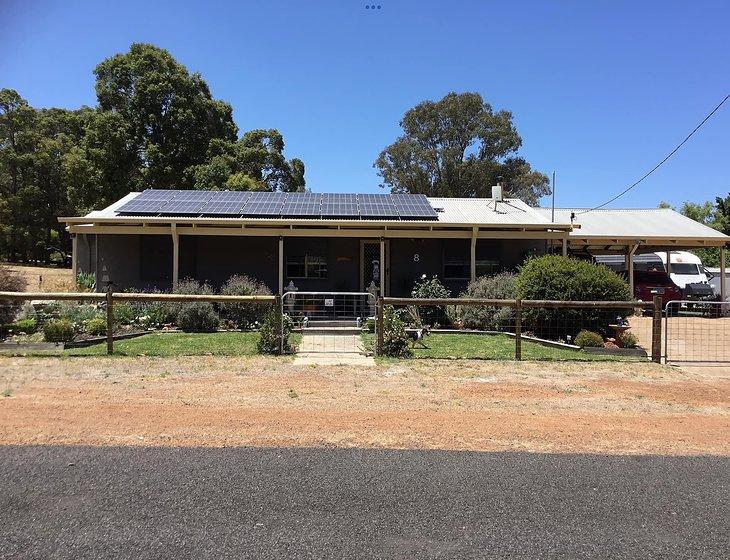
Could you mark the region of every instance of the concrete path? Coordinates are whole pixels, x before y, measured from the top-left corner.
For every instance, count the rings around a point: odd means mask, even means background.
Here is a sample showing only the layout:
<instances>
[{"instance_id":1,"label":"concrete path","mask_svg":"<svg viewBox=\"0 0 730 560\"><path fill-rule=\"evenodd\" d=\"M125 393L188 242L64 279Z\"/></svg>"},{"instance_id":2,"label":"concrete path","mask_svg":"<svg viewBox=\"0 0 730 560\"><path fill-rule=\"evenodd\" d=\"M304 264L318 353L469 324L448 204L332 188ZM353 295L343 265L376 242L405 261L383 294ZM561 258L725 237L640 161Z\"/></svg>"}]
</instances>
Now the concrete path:
<instances>
[{"instance_id":1,"label":"concrete path","mask_svg":"<svg viewBox=\"0 0 730 560\"><path fill-rule=\"evenodd\" d=\"M309 333L305 331L294 361L294 365L344 365L375 366L374 358L365 355L365 351L358 334L325 333L319 332Z\"/></svg>"}]
</instances>

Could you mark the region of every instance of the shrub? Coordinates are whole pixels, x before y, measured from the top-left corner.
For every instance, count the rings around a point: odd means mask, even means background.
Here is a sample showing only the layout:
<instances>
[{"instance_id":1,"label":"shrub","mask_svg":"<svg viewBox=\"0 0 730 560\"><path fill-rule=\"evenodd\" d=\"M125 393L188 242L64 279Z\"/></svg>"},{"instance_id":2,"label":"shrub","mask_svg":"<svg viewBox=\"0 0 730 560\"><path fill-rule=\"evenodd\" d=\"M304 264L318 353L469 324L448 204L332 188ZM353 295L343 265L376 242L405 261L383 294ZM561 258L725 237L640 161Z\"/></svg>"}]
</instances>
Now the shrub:
<instances>
[{"instance_id":1,"label":"shrub","mask_svg":"<svg viewBox=\"0 0 730 560\"><path fill-rule=\"evenodd\" d=\"M604 342L603 337L598 333L586 330L582 330L575 336L575 345L582 347L604 347Z\"/></svg>"},{"instance_id":2,"label":"shrub","mask_svg":"<svg viewBox=\"0 0 730 560\"><path fill-rule=\"evenodd\" d=\"M59 320L53 320L46 323L43 328L44 334L44 339L48 342L69 342L73 340L75 333L73 324L69 321L64 319Z\"/></svg>"},{"instance_id":3,"label":"shrub","mask_svg":"<svg viewBox=\"0 0 730 560\"><path fill-rule=\"evenodd\" d=\"M191 303L185 303L178 312L177 317L177 324L184 332L216 332L219 326L220 320L212 304L208 302L193 302Z\"/></svg>"},{"instance_id":4,"label":"shrub","mask_svg":"<svg viewBox=\"0 0 730 560\"><path fill-rule=\"evenodd\" d=\"M26 319L20 319L9 325L9 332L13 334L17 334L21 333L31 334L36 332L37 328L37 320L34 318L30 318Z\"/></svg>"},{"instance_id":5,"label":"shrub","mask_svg":"<svg viewBox=\"0 0 730 560\"><path fill-rule=\"evenodd\" d=\"M21 292L25 290L26 284L25 280L18 274L12 270L6 267L0 266L0 291ZM11 323L22 306L22 301L16 300L0 300L0 324Z\"/></svg>"},{"instance_id":6,"label":"shrub","mask_svg":"<svg viewBox=\"0 0 730 560\"><path fill-rule=\"evenodd\" d=\"M266 354L279 354L278 333L278 313L276 309L270 308L269 312L265 315L260 331L260 336L257 345L259 353ZM289 339L293 326L293 321L288 315L284 314L282 327L283 333L283 348L284 352L290 351L291 347Z\"/></svg>"},{"instance_id":7,"label":"shrub","mask_svg":"<svg viewBox=\"0 0 730 560\"><path fill-rule=\"evenodd\" d=\"M264 303L221 303L221 312L224 317L234 322L239 329L249 329L262 322L268 311L270 304ZM244 275L234 275L229 278L223 286L221 290L221 294L226 295L271 295L271 292L265 284Z\"/></svg>"},{"instance_id":8,"label":"shrub","mask_svg":"<svg viewBox=\"0 0 730 560\"><path fill-rule=\"evenodd\" d=\"M463 306L461 313L461 320L464 327L473 329L496 330L503 330L514 324L514 309L509 307L487 307ZM517 294L516 277L513 273L505 272L489 276L483 276L470 283L462 297L473 298L498 299L515 299Z\"/></svg>"},{"instance_id":9,"label":"shrub","mask_svg":"<svg viewBox=\"0 0 730 560\"><path fill-rule=\"evenodd\" d=\"M408 357L411 353L409 338L405 330L405 326L399 315L392 306L386 306L383 312L383 346L382 350L384 355L392 357Z\"/></svg>"},{"instance_id":10,"label":"shrub","mask_svg":"<svg viewBox=\"0 0 730 560\"><path fill-rule=\"evenodd\" d=\"M415 282L411 295L415 298L429 298L433 299L440 298L449 298L451 293L439 280L435 275L429 279L425 274ZM435 326L439 323L448 323L448 316L444 306L419 306L417 312L423 325Z\"/></svg>"},{"instance_id":11,"label":"shrub","mask_svg":"<svg viewBox=\"0 0 730 560\"><path fill-rule=\"evenodd\" d=\"M94 304L80 304L64 302L55 307L49 307L48 309L51 315L70 322L80 329L88 320L97 316L100 310Z\"/></svg>"},{"instance_id":12,"label":"shrub","mask_svg":"<svg viewBox=\"0 0 730 560\"><path fill-rule=\"evenodd\" d=\"M136 320L138 316L138 310L134 302L122 301L120 302L115 302L113 306L113 315L115 323L125 325L133 324Z\"/></svg>"},{"instance_id":13,"label":"shrub","mask_svg":"<svg viewBox=\"0 0 730 560\"><path fill-rule=\"evenodd\" d=\"M212 304L204 302L173 302L166 305L167 314L171 320L184 330L186 330L181 323L181 320L186 322L192 319L193 323L195 317L200 314L207 315L212 323L212 317L211 313L215 315L216 323L214 331L218 327L219 319ZM201 283L196 280L188 278L179 282L173 293L180 294L212 294L213 291L208 284ZM212 332L210 331L188 331L191 332ZM191 309L187 309L194 306L195 310Z\"/></svg>"},{"instance_id":14,"label":"shrub","mask_svg":"<svg viewBox=\"0 0 730 560\"><path fill-rule=\"evenodd\" d=\"M627 284L622 278L605 266L556 255L547 255L530 258L524 263L517 277L517 293L522 299L541 300L585 301L591 300L606 301L625 301L633 299ZM548 338L563 338L574 335L581 330L586 329L594 331L604 336L609 334L609 324L615 322L617 316L628 317L633 310L613 308L603 309L574 308L556 309L534 308L523 308L523 322L525 327L537 335Z\"/></svg>"},{"instance_id":15,"label":"shrub","mask_svg":"<svg viewBox=\"0 0 730 560\"><path fill-rule=\"evenodd\" d=\"M374 333L376 328L376 323L375 319L371 318L368 318L365 322L363 328L366 332L370 333Z\"/></svg>"},{"instance_id":16,"label":"shrub","mask_svg":"<svg viewBox=\"0 0 730 560\"><path fill-rule=\"evenodd\" d=\"M623 331L618 337L620 342L623 347L628 348L635 348L638 344L638 340L635 334L628 331Z\"/></svg>"},{"instance_id":17,"label":"shrub","mask_svg":"<svg viewBox=\"0 0 730 560\"><path fill-rule=\"evenodd\" d=\"M94 290L96 283L95 272L79 272L76 278L76 287L81 291L89 292Z\"/></svg>"},{"instance_id":18,"label":"shrub","mask_svg":"<svg viewBox=\"0 0 730 560\"><path fill-rule=\"evenodd\" d=\"M107 328L107 323L105 317L98 316L88 320L85 325L85 329L88 334L93 335L102 335L106 334Z\"/></svg>"}]
</instances>

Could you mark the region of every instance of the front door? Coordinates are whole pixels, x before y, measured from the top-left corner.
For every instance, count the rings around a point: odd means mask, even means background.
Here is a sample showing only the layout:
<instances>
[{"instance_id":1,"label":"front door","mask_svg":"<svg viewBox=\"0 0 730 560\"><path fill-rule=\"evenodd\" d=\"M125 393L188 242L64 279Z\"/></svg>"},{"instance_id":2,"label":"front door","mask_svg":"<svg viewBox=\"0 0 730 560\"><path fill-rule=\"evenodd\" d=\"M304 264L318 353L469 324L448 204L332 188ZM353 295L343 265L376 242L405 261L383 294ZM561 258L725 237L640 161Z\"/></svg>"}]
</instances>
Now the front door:
<instances>
[{"instance_id":1,"label":"front door","mask_svg":"<svg viewBox=\"0 0 730 560\"><path fill-rule=\"evenodd\" d=\"M380 240L361 240L360 279L360 290L364 292L370 291L371 284L378 288L378 295L386 295L388 291L388 240L385 241L385 263L380 262ZM384 283L386 294L379 294L381 275L383 275Z\"/></svg>"}]
</instances>

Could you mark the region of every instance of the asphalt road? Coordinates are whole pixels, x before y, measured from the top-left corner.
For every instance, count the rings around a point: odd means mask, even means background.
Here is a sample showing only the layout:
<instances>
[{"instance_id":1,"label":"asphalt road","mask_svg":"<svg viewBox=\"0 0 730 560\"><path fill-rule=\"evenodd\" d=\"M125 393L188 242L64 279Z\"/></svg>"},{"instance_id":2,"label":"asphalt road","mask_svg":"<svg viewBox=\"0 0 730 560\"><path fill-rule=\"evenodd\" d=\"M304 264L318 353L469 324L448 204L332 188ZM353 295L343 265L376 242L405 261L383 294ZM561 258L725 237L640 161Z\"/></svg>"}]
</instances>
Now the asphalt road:
<instances>
[{"instance_id":1,"label":"asphalt road","mask_svg":"<svg viewBox=\"0 0 730 560\"><path fill-rule=\"evenodd\" d=\"M729 500L730 458L695 457L690 458L328 449L183 449L177 448L0 447L0 558L196 558L344 558L615 558L727 558L730 547Z\"/></svg>"}]
</instances>

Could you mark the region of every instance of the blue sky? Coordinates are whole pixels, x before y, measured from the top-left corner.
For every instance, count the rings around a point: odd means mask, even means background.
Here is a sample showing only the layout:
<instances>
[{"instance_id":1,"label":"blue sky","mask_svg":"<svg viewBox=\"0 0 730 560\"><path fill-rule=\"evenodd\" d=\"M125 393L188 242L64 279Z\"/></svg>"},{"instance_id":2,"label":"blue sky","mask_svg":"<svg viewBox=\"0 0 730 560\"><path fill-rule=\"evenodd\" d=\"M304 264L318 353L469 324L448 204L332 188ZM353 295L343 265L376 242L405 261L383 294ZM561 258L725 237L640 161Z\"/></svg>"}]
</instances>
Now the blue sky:
<instances>
[{"instance_id":1,"label":"blue sky","mask_svg":"<svg viewBox=\"0 0 730 560\"><path fill-rule=\"evenodd\" d=\"M445 2L392 0L181 2L98 2L6 0L0 2L0 87L14 87L35 106L76 107L95 104L92 69L100 60L127 50L131 42L149 42L169 50L188 70L201 72L215 96L231 102L239 129L278 128L285 136L287 157L301 157L307 166L306 181L311 190L377 192L379 179L372 165L380 150L399 136L398 122L405 111L420 101L439 98L450 91L477 91L496 109L510 109L523 139L522 153L537 170L558 173L557 205L590 206L607 200L661 160L730 90L729 2L542 1L528 2L481 1ZM677 205L686 200L702 201L730 192L730 106L729 102L678 155L630 194L611 206L654 207L661 199Z\"/></svg>"}]
</instances>

